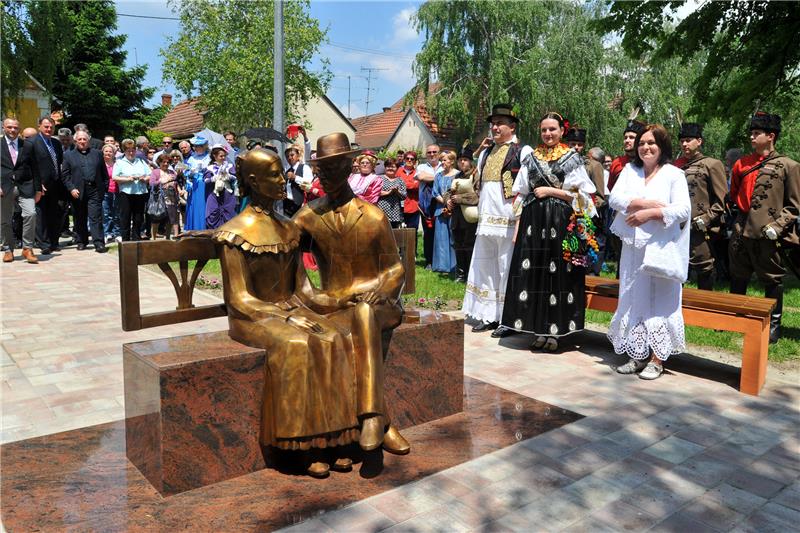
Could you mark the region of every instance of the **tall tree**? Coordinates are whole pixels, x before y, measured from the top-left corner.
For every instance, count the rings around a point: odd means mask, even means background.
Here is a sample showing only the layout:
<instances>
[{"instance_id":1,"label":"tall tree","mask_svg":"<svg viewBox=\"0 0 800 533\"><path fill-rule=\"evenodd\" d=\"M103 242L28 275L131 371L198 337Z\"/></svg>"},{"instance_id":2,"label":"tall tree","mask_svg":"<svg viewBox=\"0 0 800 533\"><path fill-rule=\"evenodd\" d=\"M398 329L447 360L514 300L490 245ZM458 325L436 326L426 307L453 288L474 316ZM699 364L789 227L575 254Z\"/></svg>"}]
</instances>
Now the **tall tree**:
<instances>
[{"instance_id":1,"label":"tall tree","mask_svg":"<svg viewBox=\"0 0 800 533\"><path fill-rule=\"evenodd\" d=\"M72 2L67 3L67 23L72 30L73 42L67 61L58 69L53 85L53 94L63 103L69 124L84 122L96 133L120 132L122 120L131 117L153 93L155 89L142 87L147 65L125 68L126 53L122 48L127 37L123 35L114 35L117 25L116 9L110 0Z\"/></svg>"},{"instance_id":2,"label":"tall tree","mask_svg":"<svg viewBox=\"0 0 800 533\"><path fill-rule=\"evenodd\" d=\"M201 106L207 111L206 120L211 127L239 129L268 123L272 115L274 46L273 1L170 0L169 4L181 21L181 29L177 38L169 38L160 53L164 57L163 78L174 83L180 93L188 97L199 96ZM284 31L286 38L284 57L286 96L287 105L301 105L314 95L322 94L330 79L326 60L318 72L309 71L308 65L325 38L325 31L320 28L318 21L308 16L309 0L289 0L284 3Z\"/></svg>"},{"instance_id":3,"label":"tall tree","mask_svg":"<svg viewBox=\"0 0 800 533\"><path fill-rule=\"evenodd\" d=\"M800 20L800 3L768 1L726 2L705 2L674 26L675 13L687 4L687 0L665 2L637 2L609 1L611 11L596 24L602 32L619 32L622 37L622 47L634 58L651 55L654 63L673 58L695 57L702 52L707 58L701 73L693 82L694 104L692 111L702 120L718 118L729 123L734 133L742 129L757 102L767 109L789 109L800 92L800 49L797 45L798 24Z\"/></svg>"},{"instance_id":4,"label":"tall tree","mask_svg":"<svg viewBox=\"0 0 800 533\"><path fill-rule=\"evenodd\" d=\"M587 6L564 2L548 2L428 1L420 7L414 19L417 28L427 36L416 59L415 69L418 85L427 90L431 81L438 81L440 89L428 99L437 118L454 120L460 128L459 135L470 135L475 124L480 123L493 103L508 101L515 105L521 120L520 137L528 143L539 143L538 118L548 111L556 110L589 131L589 143L617 152L627 114L636 106L642 107L645 120L675 125L678 108L685 113L691 102L689 84L698 71L697 63L683 63L676 60L653 65L646 58L635 60L625 57L617 47L604 42L590 24L598 14L596 5Z\"/></svg>"},{"instance_id":5,"label":"tall tree","mask_svg":"<svg viewBox=\"0 0 800 533\"><path fill-rule=\"evenodd\" d=\"M2 48L0 49L2 74L1 84L3 98L15 99L28 83L26 70L47 88L51 90L58 69L67 59L73 40L69 25L64 23L68 13L68 3L41 0L2 0Z\"/></svg>"}]
</instances>

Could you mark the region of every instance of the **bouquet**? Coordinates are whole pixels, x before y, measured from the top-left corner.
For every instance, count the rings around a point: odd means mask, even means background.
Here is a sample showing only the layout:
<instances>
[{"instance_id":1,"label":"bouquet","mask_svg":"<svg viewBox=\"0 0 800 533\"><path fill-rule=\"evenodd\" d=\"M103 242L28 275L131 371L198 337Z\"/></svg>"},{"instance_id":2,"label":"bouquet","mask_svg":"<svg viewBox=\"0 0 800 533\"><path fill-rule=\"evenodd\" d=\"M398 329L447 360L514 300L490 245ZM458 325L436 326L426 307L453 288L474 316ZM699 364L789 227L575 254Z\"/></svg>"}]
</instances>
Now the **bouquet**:
<instances>
[{"instance_id":1,"label":"bouquet","mask_svg":"<svg viewBox=\"0 0 800 533\"><path fill-rule=\"evenodd\" d=\"M596 228L589 214L585 211L572 213L567 229L567 233L562 243L563 256L564 260L577 266L589 267L599 260L599 247L595 236Z\"/></svg>"}]
</instances>

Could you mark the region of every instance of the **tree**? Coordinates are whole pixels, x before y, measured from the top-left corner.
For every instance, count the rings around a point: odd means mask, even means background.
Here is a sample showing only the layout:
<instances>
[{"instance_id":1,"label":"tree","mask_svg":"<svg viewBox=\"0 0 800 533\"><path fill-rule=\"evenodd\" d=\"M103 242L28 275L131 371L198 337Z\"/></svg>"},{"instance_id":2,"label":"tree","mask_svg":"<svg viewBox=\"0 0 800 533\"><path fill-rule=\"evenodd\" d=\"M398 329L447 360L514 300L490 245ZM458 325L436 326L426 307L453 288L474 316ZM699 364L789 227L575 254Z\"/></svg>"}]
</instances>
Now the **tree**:
<instances>
[{"instance_id":1,"label":"tree","mask_svg":"<svg viewBox=\"0 0 800 533\"><path fill-rule=\"evenodd\" d=\"M539 143L538 120L545 112L555 110L587 130L590 146L599 145L610 151L619 151L625 121L632 108L642 107L644 119L675 127L678 109L685 113L691 103L689 84L699 70L698 61L685 63L675 60L654 65L645 58L634 60L623 55L618 47L605 43L592 26L598 7L564 2L522 2L428 1L420 7L414 20L417 29L427 35L421 51L416 57L415 70L418 86L427 92L432 81L440 82L438 92L429 96L428 103L439 120L454 120L459 129L457 135L470 136L494 103L507 101L513 104L521 119L520 138L529 144Z\"/></svg>"},{"instance_id":2,"label":"tree","mask_svg":"<svg viewBox=\"0 0 800 533\"><path fill-rule=\"evenodd\" d=\"M596 24L601 32L619 32L622 37L622 46L634 59L650 55L654 64L674 58L682 59L694 57L701 53L707 57L704 66L692 85L694 96L692 111L702 121L718 118L730 124L732 139L745 130L747 118L759 103L765 108L774 111L780 108L788 112L800 91L800 49L796 44L798 23L800 19L800 3L767 1L741 2L704 2L675 26L672 22L677 10L687 4L686 0L665 2L610 2L610 12Z\"/></svg>"},{"instance_id":3,"label":"tree","mask_svg":"<svg viewBox=\"0 0 800 533\"><path fill-rule=\"evenodd\" d=\"M199 96L201 106L207 111L206 122L210 127L239 130L251 126L267 125L272 115L273 99L274 30L272 1L170 0L169 4L181 21L181 29L177 38L169 38L161 53L164 58L163 78L174 83L180 93L186 97ZM320 28L318 22L308 15L309 0L289 0L284 3L284 30L286 37L284 64L287 104L297 105L307 102L313 95L322 94L330 79L330 73L325 61L320 72L310 72L307 67L325 38L325 31Z\"/></svg>"},{"instance_id":4,"label":"tree","mask_svg":"<svg viewBox=\"0 0 800 533\"><path fill-rule=\"evenodd\" d=\"M121 132L122 120L131 117L153 93L155 89L142 87L142 80L146 72L146 66L125 69L126 52L121 49L127 37L113 34L116 27L116 9L111 1L58 2L25 0L21 1L3 2L3 67L4 95L15 96L26 82L23 75L26 69L45 86L54 98L62 103L66 124L85 123L97 134ZM12 32L8 37L5 32L7 25ZM6 94L5 83L7 79L10 85ZM7 44L6 38L15 40ZM10 70L6 77L6 67Z\"/></svg>"},{"instance_id":5,"label":"tree","mask_svg":"<svg viewBox=\"0 0 800 533\"><path fill-rule=\"evenodd\" d=\"M74 44L70 51L68 59L59 70L53 84L53 94L63 103L68 123L85 123L97 134L109 132L118 133L121 129L121 121L135 113L154 92L155 88L143 88L142 83L147 67L143 65L129 69L125 68L126 51L121 50L127 36L112 34L116 28L116 10L111 0L98 1L68 2L68 24L72 30Z\"/></svg>"},{"instance_id":6,"label":"tree","mask_svg":"<svg viewBox=\"0 0 800 533\"><path fill-rule=\"evenodd\" d=\"M0 51L2 55L2 79L1 82L3 99L16 99L28 83L27 71L48 89L52 88L58 67L65 62L72 44L72 35L68 25L63 22L67 15L67 3L33 0L2 0L2 47Z\"/></svg>"}]
</instances>

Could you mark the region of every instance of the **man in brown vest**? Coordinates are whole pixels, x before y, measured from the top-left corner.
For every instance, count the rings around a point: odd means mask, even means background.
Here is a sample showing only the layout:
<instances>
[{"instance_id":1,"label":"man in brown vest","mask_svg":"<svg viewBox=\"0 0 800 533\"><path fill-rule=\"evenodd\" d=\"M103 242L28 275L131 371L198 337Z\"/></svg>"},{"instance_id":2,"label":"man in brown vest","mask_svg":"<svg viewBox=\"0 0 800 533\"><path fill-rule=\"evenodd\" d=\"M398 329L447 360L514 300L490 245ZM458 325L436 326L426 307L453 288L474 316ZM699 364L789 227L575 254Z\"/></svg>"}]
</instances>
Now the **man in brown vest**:
<instances>
[{"instance_id":1,"label":"man in brown vest","mask_svg":"<svg viewBox=\"0 0 800 533\"><path fill-rule=\"evenodd\" d=\"M697 284L700 289L713 290L714 257L712 253L711 241L718 238L724 221L725 199L727 192L727 182L724 164L719 160L706 156L701 152L703 141L703 126L696 123L683 123L680 130L679 140L683 156L675 161L674 165L685 171L692 207L690 241L690 266L697 271Z\"/></svg>"},{"instance_id":2,"label":"man in brown vest","mask_svg":"<svg viewBox=\"0 0 800 533\"><path fill-rule=\"evenodd\" d=\"M800 164L776 152L775 143L781 131L781 116L758 112L751 118L750 137L754 152L740 159L733 165L730 196L739 208L730 247L731 293L744 294L753 271L764 285L766 297L775 298L777 303L770 320L770 343L777 342L780 335L783 293L783 279L787 266L792 266L789 258L788 265L783 263L787 247L798 247L797 221L800 210Z\"/></svg>"}]
</instances>

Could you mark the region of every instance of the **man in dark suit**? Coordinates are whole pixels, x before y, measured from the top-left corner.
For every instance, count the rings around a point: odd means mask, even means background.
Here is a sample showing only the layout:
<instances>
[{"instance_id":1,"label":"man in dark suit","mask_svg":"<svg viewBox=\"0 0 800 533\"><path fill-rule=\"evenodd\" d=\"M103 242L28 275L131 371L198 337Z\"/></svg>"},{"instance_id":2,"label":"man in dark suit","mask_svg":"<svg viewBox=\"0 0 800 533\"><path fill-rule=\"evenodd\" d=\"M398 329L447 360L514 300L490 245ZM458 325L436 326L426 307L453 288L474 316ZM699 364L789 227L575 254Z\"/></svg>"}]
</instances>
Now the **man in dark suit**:
<instances>
[{"instance_id":1,"label":"man in dark suit","mask_svg":"<svg viewBox=\"0 0 800 533\"><path fill-rule=\"evenodd\" d=\"M34 176L40 180L42 191L42 196L36 207L37 213L37 239L40 243L42 254L48 254L59 250L59 238L63 221L65 193L61 175L61 167L63 159L62 147L58 140L52 138L54 122L48 115L39 119L39 133L32 139L33 151L30 161L30 169Z\"/></svg>"},{"instance_id":2,"label":"man in dark suit","mask_svg":"<svg viewBox=\"0 0 800 533\"><path fill-rule=\"evenodd\" d=\"M33 252L36 226L35 205L41 194L40 185L30 173L29 161L33 146L19 138L19 122L12 118L6 118L3 122L4 134L0 143L0 158L2 167L0 193L0 224L2 228L2 244L3 262L11 262L14 258L13 252L16 239L12 230L12 218L17 205L22 213L23 227L22 233L23 249L22 255L29 263L36 264L38 260Z\"/></svg>"},{"instance_id":3,"label":"man in dark suit","mask_svg":"<svg viewBox=\"0 0 800 533\"><path fill-rule=\"evenodd\" d=\"M90 147L90 137L86 131L80 130L74 134L75 149L65 153L63 158L62 173L63 183L71 198L75 229L77 236L77 249L82 250L86 248L88 241L87 216L96 253L102 253L106 252L102 224L102 204L104 193L108 186L108 176L102 154L99 150Z\"/></svg>"}]
</instances>

